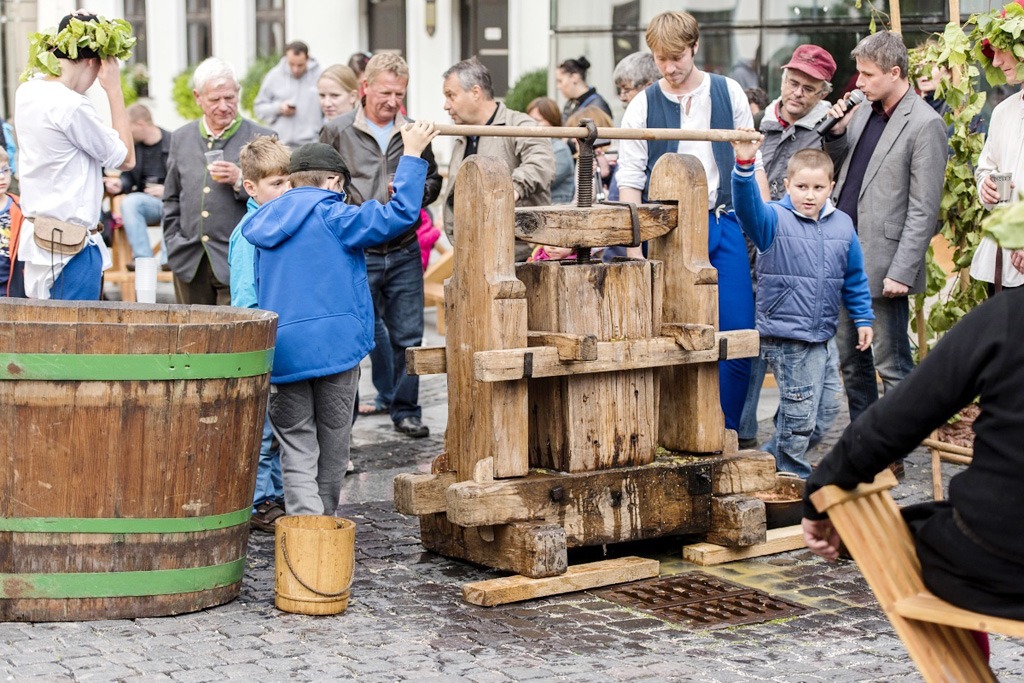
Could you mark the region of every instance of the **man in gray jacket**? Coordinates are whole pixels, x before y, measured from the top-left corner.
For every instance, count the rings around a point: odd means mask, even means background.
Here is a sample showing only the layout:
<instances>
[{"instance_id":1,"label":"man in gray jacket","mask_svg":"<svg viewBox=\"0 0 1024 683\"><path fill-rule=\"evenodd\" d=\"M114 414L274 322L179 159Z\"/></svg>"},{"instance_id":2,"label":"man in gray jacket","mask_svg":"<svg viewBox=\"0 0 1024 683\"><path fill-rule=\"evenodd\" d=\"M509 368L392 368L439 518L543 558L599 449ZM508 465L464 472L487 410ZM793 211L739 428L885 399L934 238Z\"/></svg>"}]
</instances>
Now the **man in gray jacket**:
<instances>
[{"instance_id":1,"label":"man in gray jacket","mask_svg":"<svg viewBox=\"0 0 1024 683\"><path fill-rule=\"evenodd\" d=\"M410 120L401 113L409 78L408 66L400 56L383 52L370 60L364 73L365 99L355 110L331 120L321 131L320 140L336 148L350 170L349 202L357 205L374 198L384 204L390 200L392 180L404 147L400 130ZM378 352L392 353L394 392L389 411L396 431L409 437L421 438L429 435L429 428L421 423L422 411L418 398L419 377L406 375L405 349L421 345L423 332L423 273L419 244L416 232L420 224L419 219L403 233L389 242L365 250L368 281L377 317L383 319L391 349L375 349L370 358L376 363ZM427 206L438 198L442 180L435 163L431 145L427 145L421 157L428 162L422 205Z\"/></svg>"},{"instance_id":2,"label":"man in gray jacket","mask_svg":"<svg viewBox=\"0 0 1024 683\"><path fill-rule=\"evenodd\" d=\"M274 129L282 143L294 149L304 144L317 141L323 122L316 83L322 71L317 61L309 56L306 43L297 41L288 44L285 48L285 54L277 65L268 72L261 85L253 104L253 111L256 117Z\"/></svg>"},{"instance_id":3,"label":"man in gray jacket","mask_svg":"<svg viewBox=\"0 0 1024 683\"><path fill-rule=\"evenodd\" d=\"M193 76L193 94L204 115L178 129L172 135L163 202L163 228L169 264L174 273L174 283L177 302L185 304L226 305L230 303L228 251L229 236L246 211L247 193L242 187L242 177L238 161L241 148L258 135L273 135L272 131L243 118L238 112L239 83L231 66L218 58L208 58L197 67ZM207 152L222 153L221 161L208 162Z\"/></svg>"},{"instance_id":4,"label":"man in gray jacket","mask_svg":"<svg viewBox=\"0 0 1024 683\"><path fill-rule=\"evenodd\" d=\"M550 186L555 171L554 150L548 139L524 137L483 137L455 138L450 162L447 187L443 204L444 227L450 241L455 245L454 220L455 183L462 160L473 154L496 157L505 161L510 168L516 206L540 206L551 204ZM507 109L503 103L495 101L491 77L485 66L473 57L456 64L443 73L444 83L445 108L455 124L507 126L533 126L537 123L526 114ZM516 261L524 261L530 256L531 246L527 243L516 240Z\"/></svg>"},{"instance_id":5,"label":"man in gray jacket","mask_svg":"<svg viewBox=\"0 0 1024 683\"><path fill-rule=\"evenodd\" d=\"M940 116L914 92L908 79L908 52L899 34L881 31L862 40L852 52L859 73L857 84L868 100L848 116L839 119L826 138L826 149L841 170L833 197L837 207L853 218L863 250L876 324L872 350L856 351L856 331L848 316L842 317L837 337L851 420L855 420L878 396L876 369L887 393L914 368L909 339L909 296L925 290L925 255L936 228L947 155L946 127ZM841 118L847 104L840 100L829 114Z\"/></svg>"}]
</instances>

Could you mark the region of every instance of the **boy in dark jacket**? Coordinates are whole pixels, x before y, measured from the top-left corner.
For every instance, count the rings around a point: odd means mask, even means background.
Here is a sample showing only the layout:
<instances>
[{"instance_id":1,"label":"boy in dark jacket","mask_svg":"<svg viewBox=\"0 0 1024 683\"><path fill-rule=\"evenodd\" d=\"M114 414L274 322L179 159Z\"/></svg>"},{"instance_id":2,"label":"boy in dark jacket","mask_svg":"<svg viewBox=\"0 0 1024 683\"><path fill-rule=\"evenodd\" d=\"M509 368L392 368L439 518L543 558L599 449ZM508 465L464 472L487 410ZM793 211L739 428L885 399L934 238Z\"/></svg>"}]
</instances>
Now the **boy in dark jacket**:
<instances>
[{"instance_id":1,"label":"boy in dark jacket","mask_svg":"<svg viewBox=\"0 0 1024 683\"><path fill-rule=\"evenodd\" d=\"M243 236L256 247L254 270L258 307L279 313L269 411L273 429L281 445L285 503L289 514L335 514L349 456L349 439L361 359L373 348L374 321L363 248L386 242L404 231L418 218L428 164L418 156L437 134L431 123L417 121L402 128L405 149L394 180L395 194L386 205L370 199L357 207L345 204L341 189L350 174L339 154L330 146L319 142L302 146L292 154L290 166L292 190L262 206L242 229Z\"/></svg>"},{"instance_id":2,"label":"boy in dark jacket","mask_svg":"<svg viewBox=\"0 0 1024 683\"><path fill-rule=\"evenodd\" d=\"M833 163L822 150L806 149L795 153L789 162L785 182L787 193L780 201L763 203L754 176L754 158L764 138L757 142L732 142L737 157L732 179L734 207L741 228L758 249L755 327L761 335L760 357L772 370L779 387L780 401L774 437L761 448L775 455L778 470L806 477L812 472L805 455L815 424L824 381L827 355L826 343L835 335L841 303L846 306L859 331L858 350L870 349L874 319L861 250L851 218L833 206L828 198L833 187Z\"/></svg>"}]
</instances>

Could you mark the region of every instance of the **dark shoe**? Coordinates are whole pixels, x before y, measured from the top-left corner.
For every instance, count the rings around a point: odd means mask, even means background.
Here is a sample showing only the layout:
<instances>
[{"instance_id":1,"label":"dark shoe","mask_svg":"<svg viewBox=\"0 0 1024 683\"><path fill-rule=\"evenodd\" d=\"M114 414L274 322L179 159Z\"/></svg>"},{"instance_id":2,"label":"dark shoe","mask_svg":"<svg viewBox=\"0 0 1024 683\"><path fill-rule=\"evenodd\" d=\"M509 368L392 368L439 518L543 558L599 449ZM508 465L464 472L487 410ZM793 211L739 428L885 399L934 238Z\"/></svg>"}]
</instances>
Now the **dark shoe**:
<instances>
[{"instance_id":1,"label":"dark shoe","mask_svg":"<svg viewBox=\"0 0 1024 683\"><path fill-rule=\"evenodd\" d=\"M903 460L897 460L889 465L888 469L896 476L897 480L901 482L905 480L905 466Z\"/></svg>"},{"instance_id":2,"label":"dark shoe","mask_svg":"<svg viewBox=\"0 0 1024 683\"><path fill-rule=\"evenodd\" d=\"M269 500L262 503L256 508L256 512L252 515L250 524L253 529L269 533L274 533L274 529L277 519L285 515L285 509L273 500Z\"/></svg>"},{"instance_id":3,"label":"dark shoe","mask_svg":"<svg viewBox=\"0 0 1024 683\"><path fill-rule=\"evenodd\" d=\"M404 435L414 438L423 438L429 436L429 428L423 425L419 417L411 416L400 419L394 426L395 430Z\"/></svg>"},{"instance_id":4,"label":"dark shoe","mask_svg":"<svg viewBox=\"0 0 1024 683\"><path fill-rule=\"evenodd\" d=\"M165 272L171 272L172 270L171 265L170 267L169 263L165 263L161 265L161 270Z\"/></svg>"},{"instance_id":5,"label":"dark shoe","mask_svg":"<svg viewBox=\"0 0 1024 683\"><path fill-rule=\"evenodd\" d=\"M755 438L751 439L739 439L738 444L739 448L743 450L754 449L758 446L758 440Z\"/></svg>"},{"instance_id":6,"label":"dark shoe","mask_svg":"<svg viewBox=\"0 0 1024 683\"><path fill-rule=\"evenodd\" d=\"M126 270L130 272L134 272L136 268L136 265L134 261L132 261L125 264L125 266Z\"/></svg>"}]
</instances>

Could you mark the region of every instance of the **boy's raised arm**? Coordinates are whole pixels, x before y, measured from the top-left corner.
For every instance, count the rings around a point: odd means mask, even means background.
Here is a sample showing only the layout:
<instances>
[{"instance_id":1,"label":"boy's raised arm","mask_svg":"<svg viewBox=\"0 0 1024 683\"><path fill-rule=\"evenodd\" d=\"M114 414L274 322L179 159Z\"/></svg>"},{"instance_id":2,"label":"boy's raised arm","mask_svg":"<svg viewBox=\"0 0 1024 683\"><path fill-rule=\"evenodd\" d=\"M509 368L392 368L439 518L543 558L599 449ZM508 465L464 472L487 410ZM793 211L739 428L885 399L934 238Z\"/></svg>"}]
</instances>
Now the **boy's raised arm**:
<instances>
[{"instance_id":1,"label":"boy's raised arm","mask_svg":"<svg viewBox=\"0 0 1024 683\"><path fill-rule=\"evenodd\" d=\"M774 212L768 209L762 198L755 177L755 161L757 152L764 140L762 135L758 141L732 141L736 159L736 164L731 177L734 208L741 228L760 251L766 250L774 240L777 218ZM745 132L758 132L749 128L739 128Z\"/></svg>"}]
</instances>

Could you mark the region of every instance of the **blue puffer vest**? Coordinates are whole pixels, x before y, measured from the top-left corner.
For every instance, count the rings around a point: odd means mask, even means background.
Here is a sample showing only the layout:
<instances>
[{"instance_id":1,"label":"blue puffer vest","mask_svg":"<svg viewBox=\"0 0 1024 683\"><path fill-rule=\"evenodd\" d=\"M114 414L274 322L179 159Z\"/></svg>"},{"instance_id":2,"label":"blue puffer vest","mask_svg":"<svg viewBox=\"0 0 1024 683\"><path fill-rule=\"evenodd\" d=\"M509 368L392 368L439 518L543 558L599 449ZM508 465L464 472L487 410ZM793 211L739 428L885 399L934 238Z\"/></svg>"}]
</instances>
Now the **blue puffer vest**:
<instances>
[{"instance_id":1,"label":"blue puffer vest","mask_svg":"<svg viewBox=\"0 0 1024 683\"><path fill-rule=\"evenodd\" d=\"M679 129L681 122L680 103L671 101L665 97L656 81L645 89L648 110L647 121L647 128L656 128ZM732 104L725 77L717 74L707 74L710 78L710 91L712 106L710 125L711 129L734 129ZM724 205L727 211L733 209L730 183L729 180L735 157L730 142L712 142L713 155L718 167L720 181L715 203L716 207ZM648 142L648 157L646 171L647 180L642 194L643 202L647 202L651 173L656 162L666 153L674 153L678 151L679 141L653 140Z\"/></svg>"},{"instance_id":2,"label":"blue puffer vest","mask_svg":"<svg viewBox=\"0 0 1024 683\"><path fill-rule=\"evenodd\" d=\"M818 221L807 218L794 211L787 195L781 202L769 204L767 208L777 213L778 223L775 238L767 250L757 255L758 288L756 300L755 327L762 336L813 342L824 342L835 336L852 240L857 239L852 222L847 215L835 209L829 201Z\"/></svg>"}]
</instances>

